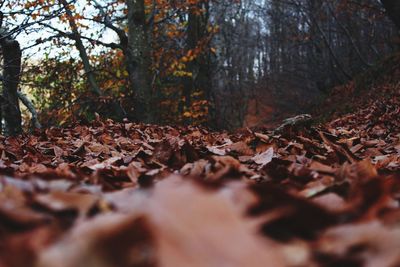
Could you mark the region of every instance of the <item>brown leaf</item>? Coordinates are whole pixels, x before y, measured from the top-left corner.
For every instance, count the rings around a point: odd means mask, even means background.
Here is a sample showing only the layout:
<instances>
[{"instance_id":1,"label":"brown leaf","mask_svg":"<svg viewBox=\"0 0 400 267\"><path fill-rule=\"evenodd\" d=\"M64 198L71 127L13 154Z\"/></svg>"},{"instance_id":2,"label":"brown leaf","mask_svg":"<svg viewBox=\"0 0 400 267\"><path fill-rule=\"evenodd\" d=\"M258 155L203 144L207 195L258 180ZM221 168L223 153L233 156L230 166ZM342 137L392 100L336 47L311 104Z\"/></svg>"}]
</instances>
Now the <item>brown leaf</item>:
<instances>
[{"instance_id":1,"label":"brown leaf","mask_svg":"<svg viewBox=\"0 0 400 267\"><path fill-rule=\"evenodd\" d=\"M56 157L58 158L63 156L64 152L65 151L61 148L57 146L54 146L53 148L55 157Z\"/></svg>"},{"instance_id":2,"label":"brown leaf","mask_svg":"<svg viewBox=\"0 0 400 267\"><path fill-rule=\"evenodd\" d=\"M220 196L213 193L206 192L187 183L180 185L167 181L156 186L155 197L149 204L155 226L155 236L158 237L160 266L170 267L177 266L191 266L195 267L214 266L263 266L267 264L273 266L283 266L282 257L277 253L271 253L267 244L261 241L256 235L249 222L240 215L232 204Z\"/></svg>"},{"instance_id":3,"label":"brown leaf","mask_svg":"<svg viewBox=\"0 0 400 267\"><path fill-rule=\"evenodd\" d=\"M33 200L36 204L41 206L53 212L76 211L83 215L87 214L90 209L99 201L99 197L91 194L84 194L67 192L55 191L47 194L37 194Z\"/></svg>"},{"instance_id":4,"label":"brown leaf","mask_svg":"<svg viewBox=\"0 0 400 267\"><path fill-rule=\"evenodd\" d=\"M365 224L356 224L340 226L327 231L322 237L317 246L319 253L329 255L338 259L346 260L357 259L359 263L363 263L363 266L370 267L393 266L400 264L400 256L398 248L400 247L400 231L398 228L390 229L384 227L381 223L375 221Z\"/></svg>"},{"instance_id":5,"label":"brown leaf","mask_svg":"<svg viewBox=\"0 0 400 267\"><path fill-rule=\"evenodd\" d=\"M258 154L253 157L253 161L258 164L262 166L261 167L266 165L267 164L271 162L274 156L274 149L271 147L266 151L260 154Z\"/></svg>"},{"instance_id":6,"label":"brown leaf","mask_svg":"<svg viewBox=\"0 0 400 267\"><path fill-rule=\"evenodd\" d=\"M218 147L214 146L207 146L207 149L212 153L216 155L223 156L225 156L227 153L225 149L222 149Z\"/></svg>"},{"instance_id":7,"label":"brown leaf","mask_svg":"<svg viewBox=\"0 0 400 267\"><path fill-rule=\"evenodd\" d=\"M41 253L37 265L39 267L73 267L77 266L98 267L129 266L156 267L156 262L155 247L152 236L152 230L145 218L133 216L124 216L113 214L114 215L98 216L94 219L82 223L76 227L66 236L60 241Z\"/></svg>"},{"instance_id":8,"label":"brown leaf","mask_svg":"<svg viewBox=\"0 0 400 267\"><path fill-rule=\"evenodd\" d=\"M267 135L260 133L255 132L254 135L262 141L266 143L269 143L270 139L271 138Z\"/></svg>"}]
</instances>

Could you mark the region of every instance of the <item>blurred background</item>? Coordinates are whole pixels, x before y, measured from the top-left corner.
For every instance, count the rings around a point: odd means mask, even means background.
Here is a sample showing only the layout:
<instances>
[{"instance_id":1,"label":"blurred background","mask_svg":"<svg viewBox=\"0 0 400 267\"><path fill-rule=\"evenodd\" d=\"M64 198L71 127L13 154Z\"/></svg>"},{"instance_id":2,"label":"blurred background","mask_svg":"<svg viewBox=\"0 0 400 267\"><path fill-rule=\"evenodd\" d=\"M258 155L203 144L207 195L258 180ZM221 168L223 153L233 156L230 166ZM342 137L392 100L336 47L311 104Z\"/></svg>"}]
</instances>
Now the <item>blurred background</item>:
<instances>
[{"instance_id":1,"label":"blurred background","mask_svg":"<svg viewBox=\"0 0 400 267\"><path fill-rule=\"evenodd\" d=\"M330 95L332 88L345 84L399 48L399 33L394 24L387 16L379 0L243 0L239 1L225 0L126 0L3 0L1 7L3 14L2 37L18 41L22 52L22 58L19 88L32 102L37 111L39 120L43 126L62 125L76 120L89 121L97 115L118 120L125 118L134 121L163 124L202 124L217 129L232 129L250 126L272 126L286 117L296 114L309 112ZM28 126L31 112L23 108L24 124Z\"/></svg>"}]
</instances>

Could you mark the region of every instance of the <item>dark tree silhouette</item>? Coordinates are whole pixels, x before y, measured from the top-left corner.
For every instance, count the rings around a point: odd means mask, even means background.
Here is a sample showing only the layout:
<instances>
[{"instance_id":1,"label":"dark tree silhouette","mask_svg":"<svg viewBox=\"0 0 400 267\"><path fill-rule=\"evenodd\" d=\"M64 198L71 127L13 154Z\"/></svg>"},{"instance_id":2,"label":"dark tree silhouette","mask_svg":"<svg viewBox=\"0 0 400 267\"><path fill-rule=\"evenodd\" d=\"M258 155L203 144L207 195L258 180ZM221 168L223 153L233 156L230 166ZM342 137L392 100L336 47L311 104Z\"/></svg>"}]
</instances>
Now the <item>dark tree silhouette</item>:
<instances>
[{"instance_id":1,"label":"dark tree silhouette","mask_svg":"<svg viewBox=\"0 0 400 267\"><path fill-rule=\"evenodd\" d=\"M1 28L3 17L2 13L0 13L0 45L3 56L3 74L2 78L3 82L2 103L1 107L2 113L5 123L5 130L7 135L17 135L22 132L21 121L21 114L19 106L18 93L18 87L20 78L21 64L21 50L18 41L14 40L11 36L5 29Z\"/></svg>"},{"instance_id":2,"label":"dark tree silhouette","mask_svg":"<svg viewBox=\"0 0 400 267\"><path fill-rule=\"evenodd\" d=\"M398 0L381 0L382 3L386 10L388 15L398 28L400 29L400 1Z\"/></svg>"}]
</instances>

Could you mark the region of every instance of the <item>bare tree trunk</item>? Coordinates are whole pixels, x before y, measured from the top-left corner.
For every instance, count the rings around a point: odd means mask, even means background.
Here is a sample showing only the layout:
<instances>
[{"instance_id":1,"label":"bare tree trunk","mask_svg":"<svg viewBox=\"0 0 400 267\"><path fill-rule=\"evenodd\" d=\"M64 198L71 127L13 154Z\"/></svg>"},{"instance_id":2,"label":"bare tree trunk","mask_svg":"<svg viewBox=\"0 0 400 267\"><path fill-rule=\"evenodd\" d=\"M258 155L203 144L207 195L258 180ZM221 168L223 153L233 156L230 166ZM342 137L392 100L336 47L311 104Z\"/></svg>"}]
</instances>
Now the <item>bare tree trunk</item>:
<instances>
[{"instance_id":1,"label":"bare tree trunk","mask_svg":"<svg viewBox=\"0 0 400 267\"><path fill-rule=\"evenodd\" d=\"M2 104L2 113L5 123L5 130L8 135L14 136L22 133L21 121L22 122L18 98L18 87L20 78L21 64L21 51L19 42L8 37L2 32L0 35L0 44L3 56L3 81Z\"/></svg>"},{"instance_id":2,"label":"bare tree trunk","mask_svg":"<svg viewBox=\"0 0 400 267\"><path fill-rule=\"evenodd\" d=\"M185 106L188 111L191 107L192 103L191 95L196 90L202 90L204 93L209 104L209 111L210 111L212 99L211 90L210 58L210 51L208 42L206 39L210 33L207 30L209 19L209 3L206 1L199 1L190 11L188 16L187 41L187 50L194 50L203 42L202 52L193 60L188 63L187 70L193 75L184 77L183 85L184 85ZM213 124L214 114L209 114L209 124ZM190 124L190 121L186 122Z\"/></svg>"},{"instance_id":3,"label":"bare tree trunk","mask_svg":"<svg viewBox=\"0 0 400 267\"><path fill-rule=\"evenodd\" d=\"M90 87L92 92L98 95L101 95L102 93L96 81L92 66L91 66L88 55L82 41L80 34L78 30L78 27L73 17L73 15L68 4L66 0L60 0L61 5L63 6L68 17L68 21L72 32L72 38L75 42L75 45L78 50L83 64L86 77L88 83Z\"/></svg>"},{"instance_id":4,"label":"bare tree trunk","mask_svg":"<svg viewBox=\"0 0 400 267\"><path fill-rule=\"evenodd\" d=\"M128 12L128 37L127 66L131 85L134 91L133 95L134 109L134 116L136 120L148 123L154 123L156 120L156 109L154 106L154 99L151 82L151 60L150 45L148 39L149 32L146 21L144 0L127 0Z\"/></svg>"},{"instance_id":5,"label":"bare tree trunk","mask_svg":"<svg viewBox=\"0 0 400 267\"><path fill-rule=\"evenodd\" d=\"M389 17L395 24L398 28L399 30L400 28L400 1L398 0L381 0L381 2L385 8Z\"/></svg>"},{"instance_id":6,"label":"bare tree trunk","mask_svg":"<svg viewBox=\"0 0 400 267\"><path fill-rule=\"evenodd\" d=\"M189 11L187 29L186 48L189 50L193 50L196 48L201 37L201 18L198 10L193 10L194 8L199 9L201 8L201 4L199 3ZM198 58L187 63L187 70L192 76L186 75L182 78L183 87L184 91L183 90L185 100L184 104L184 108L186 111L190 111L192 105L192 101L191 97L193 92L196 90L196 86L195 81L197 77L199 69ZM191 124L191 118L185 118L185 124Z\"/></svg>"}]
</instances>

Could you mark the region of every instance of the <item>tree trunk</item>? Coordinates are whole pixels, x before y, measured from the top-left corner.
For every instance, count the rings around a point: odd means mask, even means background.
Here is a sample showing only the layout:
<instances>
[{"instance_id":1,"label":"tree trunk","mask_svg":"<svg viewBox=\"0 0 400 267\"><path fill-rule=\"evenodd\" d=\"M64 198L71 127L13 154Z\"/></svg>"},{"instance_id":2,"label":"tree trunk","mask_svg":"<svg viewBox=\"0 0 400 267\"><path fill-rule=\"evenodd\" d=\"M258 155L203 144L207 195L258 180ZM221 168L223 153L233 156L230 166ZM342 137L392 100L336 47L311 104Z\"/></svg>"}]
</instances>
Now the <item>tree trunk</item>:
<instances>
[{"instance_id":1,"label":"tree trunk","mask_svg":"<svg viewBox=\"0 0 400 267\"><path fill-rule=\"evenodd\" d=\"M5 123L5 130L6 134L13 136L20 134L22 131L21 123L22 121L18 98L18 87L20 78L21 64L21 51L19 42L8 37L3 37L3 34L0 34L0 41L3 57L3 76L2 109L2 113Z\"/></svg>"},{"instance_id":2,"label":"tree trunk","mask_svg":"<svg viewBox=\"0 0 400 267\"><path fill-rule=\"evenodd\" d=\"M66 0L60 0L61 5L63 6L68 17L68 21L72 32L72 38L75 42L75 45L79 52L80 57L82 61L87 81L90 87L91 91L97 95L101 95L102 93L98 85L94 74L93 69L90 63L89 58L83 43L76 23L70 8Z\"/></svg>"},{"instance_id":3,"label":"tree trunk","mask_svg":"<svg viewBox=\"0 0 400 267\"><path fill-rule=\"evenodd\" d=\"M128 38L127 65L131 86L134 90L133 94L134 114L135 119L147 123L152 123L156 122L156 111L152 89L151 80L151 60L150 45L148 39L148 28L146 24L145 7L144 0L127 0L128 12Z\"/></svg>"},{"instance_id":4,"label":"tree trunk","mask_svg":"<svg viewBox=\"0 0 400 267\"><path fill-rule=\"evenodd\" d=\"M201 37L201 17L198 10L190 10L188 17L187 36L186 45L188 50L192 50L196 48ZM191 104L191 96L192 92L196 89L195 86L195 80L197 75L198 69L198 59L190 61L187 65L187 69L193 76L186 76L183 78L185 101L185 107L190 110ZM195 9L201 9L201 4L197 4Z\"/></svg>"},{"instance_id":5,"label":"tree trunk","mask_svg":"<svg viewBox=\"0 0 400 267\"><path fill-rule=\"evenodd\" d=\"M381 2L386 10L388 15L390 19L394 22L398 29L400 29L400 1L398 0L381 0Z\"/></svg>"},{"instance_id":6,"label":"tree trunk","mask_svg":"<svg viewBox=\"0 0 400 267\"><path fill-rule=\"evenodd\" d=\"M209 43L205 43L202 48L203 50L194 60L189 62L186 69L193 75L189 76L185 76L183 83L184 87L185 105L186 109L190 110L192 103L191 94L198 89L203 91L209 104L209 112L211 109L211 105L212 100L211 91L210 58L210 54ZM206 39L210 33L207 32L207 28L209 20L209 4L205 1L201 1L194 6L193 6L188 15L187 42L187 50L195 50L200 44L202 42L206 42ZM209 124L213 124L214 118L213 114L209 113ZM186 122L190 124L190 121Z\"/></svg>"}]
</instances>

